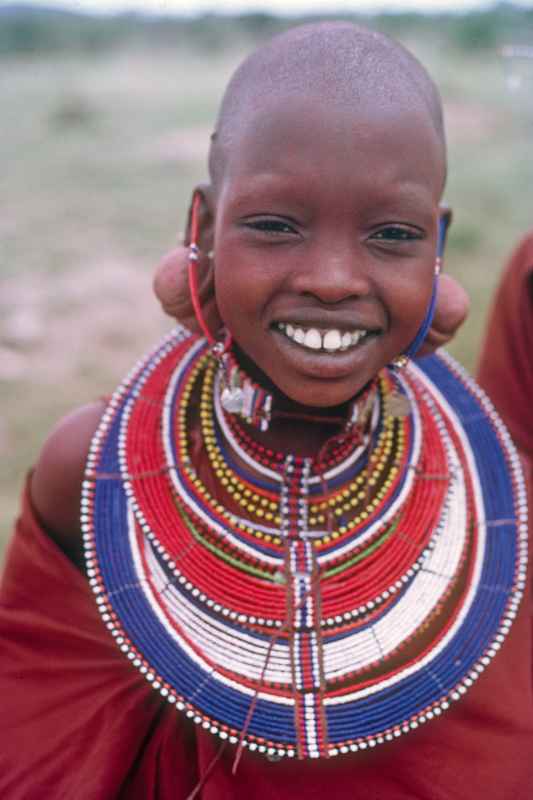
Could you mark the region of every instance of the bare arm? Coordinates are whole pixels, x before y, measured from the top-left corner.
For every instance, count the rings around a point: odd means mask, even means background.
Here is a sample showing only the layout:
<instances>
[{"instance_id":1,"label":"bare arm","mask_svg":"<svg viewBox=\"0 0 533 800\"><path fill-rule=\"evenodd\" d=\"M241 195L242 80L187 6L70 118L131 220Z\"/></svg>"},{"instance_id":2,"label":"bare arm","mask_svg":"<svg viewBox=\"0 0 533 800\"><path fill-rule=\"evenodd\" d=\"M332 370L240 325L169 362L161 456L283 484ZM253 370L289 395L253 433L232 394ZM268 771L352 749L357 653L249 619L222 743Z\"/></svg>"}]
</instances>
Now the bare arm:
<instances>
[{"instance_id":1,"label":"bare arm","mask_svg":"<svg viewBox=\"0 0 533 800\"><path fill-rule=\"evenodd\" d=\"M81 568L83 564L83 552L80 522L80 496L86 460L91 440L106 405L102 400L79 408L61 420L53 430L44 444L31 479L30 492L33 505L39 519L48 534L59 546L76 566Z\"/></svg>"}]
</instances>

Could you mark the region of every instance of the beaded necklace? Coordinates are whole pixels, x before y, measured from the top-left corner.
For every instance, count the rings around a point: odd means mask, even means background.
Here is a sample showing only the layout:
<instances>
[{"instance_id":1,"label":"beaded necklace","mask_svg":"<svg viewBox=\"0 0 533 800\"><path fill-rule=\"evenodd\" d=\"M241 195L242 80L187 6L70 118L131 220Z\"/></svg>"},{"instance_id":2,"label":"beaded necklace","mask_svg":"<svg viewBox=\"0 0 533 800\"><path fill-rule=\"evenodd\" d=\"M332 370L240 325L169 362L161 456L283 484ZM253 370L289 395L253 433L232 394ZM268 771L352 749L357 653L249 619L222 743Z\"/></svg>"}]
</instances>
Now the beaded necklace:
<instances>
[{"instance_id":1,"label":"beaded necklace","mask_svg":"<svg viewBox=\"0 0 533 800\"><path fill-rule=\"evenodd\" d=\"M259 446L224 413L218 400L218 393L213 397L213 380L208 371L205 377L200 410L204 445L214 472L235 500L255 517L280 524L279 507L279 487L282 482L281 466L285 456ZM316 496L324 485L332 485L334 490L325 494L319 503L310 503L310 513L318 515L309 519L311 525L326 522L326 518L321 511L331 509L337 517L341 517L344 511L356 509L367 494L361 487L365 485L368 469L358 469L358 461L364 461L370 438L355 447L353 437L346 435L347 442L341 443L336 457L326 462L313 460L311 467L316 474L309 477L308 485L310 497ZM392 453L391 441L394 434L388 429L383 429L373 453L374 477L369 478L375 485L387 461L392 459L395 465L390 472L395 474L402 454ZM236 463L231 451L244 462L244 466L260 474L261 478L252 479ZM387 480L375 500L367 504L371 510L384 495L391 482ZM375 412L373 430L375 434L379 415L379 403L373 403ZM397 439L402 440L404 432L400 432ZM345 478L355 475L352 482ZM359 495L354 499L357 489Z\"/></svg>"},{"instance_id":2,"label":"beaded necklace","mask_svg":"<svg viewBox=\"0 0 533 800\"><path fill-rule=\"evenodd\" d=\"M497 653L516 613L525 581L527 529L524 487L518 459L505 429L483 394L448 356L433 357L393 378L386 369L379 377L366 427L323 459L296 458L262 449L248 432L234 422L217 400L217 375L205 342L179 329L133 370L112 398L91 446L83 492L82 515L88 574L102 618L123 653L160 694L198 724L234 744L272 756L327 757L377 746L434 719L465 694ZM409 416L390 414L388 399L394 390L410 402ZM198 441L207 455L198 463Z\"/></svg>"}]
</instances>

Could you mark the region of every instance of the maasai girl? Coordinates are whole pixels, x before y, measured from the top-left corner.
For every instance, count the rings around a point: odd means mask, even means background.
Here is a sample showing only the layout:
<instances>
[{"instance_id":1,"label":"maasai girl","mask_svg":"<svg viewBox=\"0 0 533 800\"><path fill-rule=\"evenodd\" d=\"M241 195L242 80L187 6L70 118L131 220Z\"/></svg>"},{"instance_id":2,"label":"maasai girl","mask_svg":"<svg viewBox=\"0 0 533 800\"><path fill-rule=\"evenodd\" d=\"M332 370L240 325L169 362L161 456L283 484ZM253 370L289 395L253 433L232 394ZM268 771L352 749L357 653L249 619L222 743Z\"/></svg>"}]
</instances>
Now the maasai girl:
<instances>
[{"instance_id":1,"label":"maasai girl","mask_svg":"<svg viewBox=\"0 0 533 800\"><path fill-rule=\"evenodd\" d=\"M209 183L193 193L189 226L191 291L204 337L179 328L133 369L107 405L88 406L61 423L47 442L33 474L4 578L2 627L5 640L0 793L5 800L148 798L163 800L297 797L376 800L529 799L533 790L533 728L525 491L517 456L503 426L481 392L446 355L409 364L429 326L435 299L443 227L439 205L445 178L445 150L439 94L421 65L399 45L380 35L343 23L296 28L257 51L235 73L224 98L210 150ZM212 276L222 331L205 323L200 299Z\"/></svg>"}]
</instances>

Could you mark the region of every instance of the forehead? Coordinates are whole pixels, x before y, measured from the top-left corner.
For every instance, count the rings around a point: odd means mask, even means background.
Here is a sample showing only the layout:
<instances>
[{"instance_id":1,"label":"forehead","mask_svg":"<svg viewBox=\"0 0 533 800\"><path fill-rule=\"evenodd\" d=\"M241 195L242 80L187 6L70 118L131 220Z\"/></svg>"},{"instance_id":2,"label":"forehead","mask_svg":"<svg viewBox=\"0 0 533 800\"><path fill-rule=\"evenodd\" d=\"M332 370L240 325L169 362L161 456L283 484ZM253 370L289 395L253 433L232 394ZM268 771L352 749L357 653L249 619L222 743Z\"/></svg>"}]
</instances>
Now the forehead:
<instances>
[{"instance_id":1,"label":"forehead","mask_svg":"<svg viewBox=\"0 0 533 800\"><path fill-rule=\"evenodd\" d=\"M257 105L251 113L245 114L225 154L224 181L263 181L270 177L305 178L310 182L317 181L326 186L328 182L347 183L351 180L372 186L378 181L381 186L412 185L438 199L442 189L445 167L442 141L437 133L429 112L419 103L410 104L387 98L362 98L352 104L340 103L311 95L307 97L292 97Z\"/></svg>"}]
</instances>

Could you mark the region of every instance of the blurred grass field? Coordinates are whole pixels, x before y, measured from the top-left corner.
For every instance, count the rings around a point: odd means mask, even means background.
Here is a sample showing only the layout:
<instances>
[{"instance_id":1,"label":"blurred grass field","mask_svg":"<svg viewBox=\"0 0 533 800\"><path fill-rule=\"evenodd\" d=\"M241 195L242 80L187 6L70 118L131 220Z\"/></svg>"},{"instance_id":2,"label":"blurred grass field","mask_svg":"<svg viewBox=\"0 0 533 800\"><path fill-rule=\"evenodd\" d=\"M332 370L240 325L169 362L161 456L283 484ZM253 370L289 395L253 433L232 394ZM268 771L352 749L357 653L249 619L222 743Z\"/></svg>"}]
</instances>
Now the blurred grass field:
<instances>
[{"instance_id":1,"label":"blurred grass field","mask_svg":"<svg viewBox=\"0 0 533 800\"><path fill-rule=\"evenodd\" d=\"M0 74L0 181L3 204L0 227L0 544L6 541L16 513L20 488L48 430L70 408L111 391L137 356L149 348L170 323L161 314L151 292L151 275L159 257L174 245L183 227L190 188L205 175L205 158L210 129L221 93L234 66L246 52L245 47L208 57L201 53L140 48L84 56L71 54L3 58ZM455 210L445 265L471 291L472 316L450 349L470 369L474 368L488 304L506 256L532 222L532 186L533 81L514 93L507 88L501 56L495 50L469 54L442 47L426 38L405 42L424 62L441 87L445 102L450 155L450 175L445 199Z\"/></svg>"}]
</instances>

